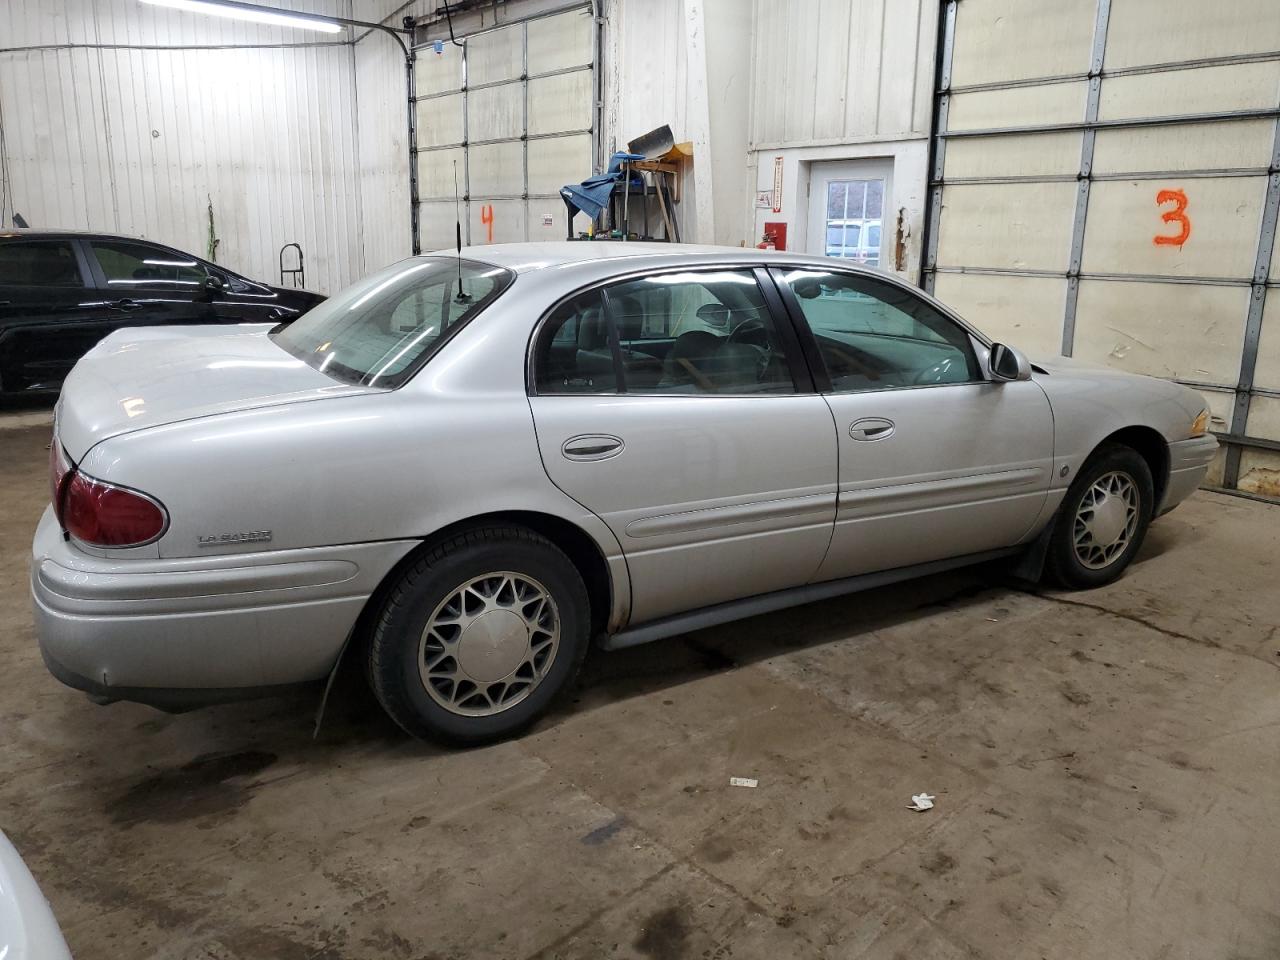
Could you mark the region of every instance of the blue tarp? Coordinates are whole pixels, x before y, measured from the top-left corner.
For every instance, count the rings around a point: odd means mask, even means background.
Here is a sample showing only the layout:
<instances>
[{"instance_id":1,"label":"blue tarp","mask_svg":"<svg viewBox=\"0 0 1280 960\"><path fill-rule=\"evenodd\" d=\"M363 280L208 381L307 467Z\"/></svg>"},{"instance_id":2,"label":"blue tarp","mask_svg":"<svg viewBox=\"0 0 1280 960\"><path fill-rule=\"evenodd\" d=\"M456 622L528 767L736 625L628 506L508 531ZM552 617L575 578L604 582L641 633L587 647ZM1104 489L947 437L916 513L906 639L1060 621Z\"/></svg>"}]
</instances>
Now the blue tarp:
<instances>
[{"instance_id":1,"label":"blue tarp","mask_svg":"<svg viewBox=\"0 0 1280 960\"><path fill-rule=\"evenodd\" d=\"M570 221L577 212L584 213L593 220L597 219L607 205L614 186L623 176L622 167L624 162L644 160L644 155L621 152L616 152L612 157L606 173L591 177L579 184L570 184L562 187L560 193L570 213ZM643 188L643 178L632 176L632 185Z\"/></svg>"}]
</instances>

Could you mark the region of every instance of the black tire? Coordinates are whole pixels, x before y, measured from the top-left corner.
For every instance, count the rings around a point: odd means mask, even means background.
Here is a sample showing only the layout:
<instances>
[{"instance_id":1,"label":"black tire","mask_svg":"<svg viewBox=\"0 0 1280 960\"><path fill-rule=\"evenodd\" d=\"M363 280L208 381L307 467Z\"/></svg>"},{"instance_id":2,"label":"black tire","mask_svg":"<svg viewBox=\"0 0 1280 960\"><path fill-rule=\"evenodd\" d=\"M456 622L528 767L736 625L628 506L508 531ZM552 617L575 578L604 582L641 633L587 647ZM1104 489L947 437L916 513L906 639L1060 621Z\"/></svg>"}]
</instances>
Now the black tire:
<instances>
[{"instance_id":1,"label":"black tire","mask_svg":"<svg viewBox=\"0 0 1280 960\"><path fill-rule=\"evenodd\" d=\"M1050 578L1061 586L1073 589L1088 589L1101 586L1114 581L1122 574L1141 547L1152 517L1154 506L1154 485L1149 465L1143 457L1132 448L1119 444L1109 443L1103 445L1090 457L1072 484L1059 510L1046 558L1045 569ZM1075 521L1083 500L1096 482L1111 474L1120 474L1132 482L1138 497L1137 524L1123 550L1099 567L1087 566L1077 554L1074 538Z\"/></svg>"},{"instance_id":2,"label":"black tire","mask_svg":"<svg viewBox=\"0 0 1280 960\"><path fill-rule=\"evenodd\" d=\"M367 674L374 694L386 713L410 735L455 746L472 746L501 740L519 733L541 716L570 688L588 649L591 620L588 595L581 576L569 558L546 538L522 527L483 527L458 534L427 551L402 573L375 620L368 647ZM466 583L496 572L509 572L533 578L550 596L559 620L559 641L540 681L521 700L486 716L463 716L439 703L418 671L423 632L433 613Z\"/></svg>"}]
</instances>

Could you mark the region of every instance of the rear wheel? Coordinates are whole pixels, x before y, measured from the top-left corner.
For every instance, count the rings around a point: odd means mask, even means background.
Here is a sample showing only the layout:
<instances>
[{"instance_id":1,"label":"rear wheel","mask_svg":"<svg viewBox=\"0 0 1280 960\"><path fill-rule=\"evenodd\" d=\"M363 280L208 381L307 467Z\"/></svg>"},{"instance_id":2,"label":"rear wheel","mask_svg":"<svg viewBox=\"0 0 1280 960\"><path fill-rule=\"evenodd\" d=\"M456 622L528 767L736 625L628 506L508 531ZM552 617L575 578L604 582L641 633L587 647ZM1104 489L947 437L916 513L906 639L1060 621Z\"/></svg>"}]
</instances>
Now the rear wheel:
<instances>
[{"instance_id":1,"label":"rear wheel","mask_svg":"<svg viewBox=\"0 0 1280 960\"><path fill-rule=\"evenodd\" d=\"M1145 459L1131 448L1117 444L1108 444L1099 449L1084 467L1069 490L1060 510L1046 560L1046 568L1053 579L1068 588L1092 588L1114 581L1130 563L1143 542L1154 508L1154 488L1150 469Z\"/></svg>"},{"instance_id":2,"label":"rear wheel","mask_svg":"<svg viewBox=\"0 0 1280 960\"><path fill-rule=\"evenodd\" d=\"M457 745L473 745L503 739L525 728L549 708L575 677L587 649L590 617L587 595L580 575L569 559L547 539L519 527L492 527L467 532L442 543L406 570L386 601L376 623L369 648L368 673L373 691L386 712L409 734Z\"/></svg>"}]
</instances>

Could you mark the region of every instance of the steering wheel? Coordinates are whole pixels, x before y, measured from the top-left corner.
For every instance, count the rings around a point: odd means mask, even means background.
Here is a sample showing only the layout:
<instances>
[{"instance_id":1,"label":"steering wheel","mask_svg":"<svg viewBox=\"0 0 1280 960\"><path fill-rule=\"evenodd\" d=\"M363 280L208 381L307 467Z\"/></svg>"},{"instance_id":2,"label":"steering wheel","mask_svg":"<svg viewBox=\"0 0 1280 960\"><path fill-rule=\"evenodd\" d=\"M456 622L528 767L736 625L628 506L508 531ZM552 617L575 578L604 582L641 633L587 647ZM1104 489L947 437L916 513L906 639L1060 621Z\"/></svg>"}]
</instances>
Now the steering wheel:
<instances>
[{"instance_id":1,"label":"steering wheel","mask_svg":"<svg viewBox=\"0 0 1280 960\"><path fill-rule=\"evenodd\" d=\"M726 343L742 343L768 350L770 345L764 323L756 318L745 321L732 330L726 339ZM757 340L748 339L749 335L755 335Z\"/></svg>"},{"instance_id":2,"label":"steering wheel","mask_svg":"<svg viewBox=\"0 0 1280 960\"><path fill-rule=\"evenodd\" d=\"M760 355L756 362L756 382L763 382L768 376L773 358L773 348L764 323L756 319L749 319L738 325L725 339L725 344L743 345L759 351Z\"/></svg>"},{"instance_id":3,"label":"steering wheel","mask_svg":"<svg viewBox=\"0 0 1280 960\"><path fill-rule=\"evenodd\" d=\"M947 357L921 371L913 378L912 383L918 385L960 382L967 379L967 375L957 379L951 375L957 363L957 359L953 357Z\"/></svg>"}]
</instances>

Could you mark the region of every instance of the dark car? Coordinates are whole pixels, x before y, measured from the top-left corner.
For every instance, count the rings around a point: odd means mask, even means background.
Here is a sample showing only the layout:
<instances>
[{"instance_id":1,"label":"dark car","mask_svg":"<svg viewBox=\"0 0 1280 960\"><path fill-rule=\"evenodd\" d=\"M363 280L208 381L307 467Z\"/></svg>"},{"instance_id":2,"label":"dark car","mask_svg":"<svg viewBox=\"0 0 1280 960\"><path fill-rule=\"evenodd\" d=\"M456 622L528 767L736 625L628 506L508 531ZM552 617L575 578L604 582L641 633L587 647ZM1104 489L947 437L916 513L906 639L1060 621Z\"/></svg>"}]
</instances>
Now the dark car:
<instances>
[{"instance_id":1,"label":"dark car","mask_svg":"<svg viewBox=\"0 0 1280 960\"><path fill-rule=\"evenodd\" d=\"M151 241L105 234L62 231L0 230L0 395L56 390L79 358L107 334L122 327L182 324L278 323L292 320L325 298L307 290L278 287L254 281L197 257Z\"/></svg>"}]
</instances>

